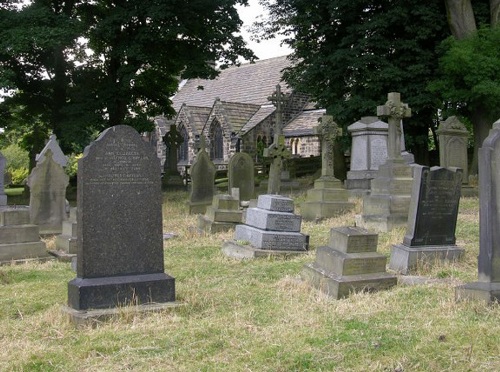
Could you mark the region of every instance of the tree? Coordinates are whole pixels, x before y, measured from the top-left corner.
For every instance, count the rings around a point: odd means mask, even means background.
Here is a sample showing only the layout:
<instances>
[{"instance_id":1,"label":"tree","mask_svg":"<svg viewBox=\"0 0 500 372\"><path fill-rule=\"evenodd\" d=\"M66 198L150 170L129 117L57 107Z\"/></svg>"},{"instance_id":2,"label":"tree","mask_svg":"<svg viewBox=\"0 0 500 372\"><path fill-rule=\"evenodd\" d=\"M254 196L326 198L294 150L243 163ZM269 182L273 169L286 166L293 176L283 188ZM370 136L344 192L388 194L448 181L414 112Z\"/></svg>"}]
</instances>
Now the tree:
<instances>
[{"instance_id":1,"label":"tree","mask_svg":"<svg viewBox=\"0 0 500 372\"><path fill-rule=\"evenodd\" d=\"M291 56L296 65L285 71L285 80L296 89L308 93L344 127L364 116L375 115L377 105L384 104L388 92L395 91L401 92L403 99L412 107L413 117L405 121L405 132L412 141L409 146L419 163L428 163L428 129L436 127L438 101L426 88L427 83L435 76L437 61L436 46L450 34L444 16L444 3L428 0L417 2L380 0L369 2L357 0L283 0L267 1L263 4L270 10L270 20L257 25L269 37L278 32L287 36L284 42L294 50Z\"/></svg>"},{"instance_id":2,"label":"tree","mask_svg":"<svg viewBox=\"0 0 500 372\"><path fill-rule=\"evenodd\" d=\"M441 76L431 85L431 89L440 96L446 110L450 114L458 113L466 117L471 121L474 135L474 154L469 174L477 174L478 168L478 150L487 136L492 123L497 119L500 113L498 108L500 85L500 28L498 24L500 16L500 0L476 1L473 8L470 0L446 0L447 16L453 37L443 43L443 55L440 62Z\"/></svg>"},{"instance_id":3,"label":"tree","mask_svg":"<svg viewBox=\"0 0 500 372\"><path fill-rule=\"evenodd\" d=\"M218 75L212 64L219 61L222 68L236 62L239 56L252 60L254 56L237 33L242 23L235 8L235 4L246 4L248 0L191 0L188 4L183 0L156 0L152 1L124 0L73 1L51 0L32 0L30 4L21 8L12 5L22 0L14 0L9 3L0 5L0 72L0 87L14 92L2 104L7 112L14 107L20 107L43 121L58 137L62 148L82 148L91 135L109 126L128 124L140 131L150 130L153 126L152 116L172 113L170 98L175 92L180 77L195 77L210 78Z\"/></svg>"}]
</instances>

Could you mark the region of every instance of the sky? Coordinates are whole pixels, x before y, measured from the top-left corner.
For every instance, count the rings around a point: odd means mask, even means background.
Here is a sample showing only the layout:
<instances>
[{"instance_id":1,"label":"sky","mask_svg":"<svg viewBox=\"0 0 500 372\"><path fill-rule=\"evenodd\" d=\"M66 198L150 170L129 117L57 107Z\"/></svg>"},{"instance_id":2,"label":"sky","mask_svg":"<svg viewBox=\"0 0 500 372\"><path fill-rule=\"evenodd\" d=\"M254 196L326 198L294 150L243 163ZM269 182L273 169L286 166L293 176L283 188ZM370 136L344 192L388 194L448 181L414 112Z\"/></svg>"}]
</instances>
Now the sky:
<instances>
[{"instance_id":1,"label":"sky","mask_svg":"<svg viewBox=\"0 0 500 372\"><path fill-rule=\"evenodd\" d=\"M238 6L237 8L241 19L244 23L242 30L242 35L247 42L247 46L261 59L266 59L289 54L291 51L289 48L280 46L280 39L266 40L259 43L250 40L250 34L244 29L249 26L261 15L267 15L263 7L259 5L258 0L248 0L249 6L247 7Z\"/></svg>"}]
</instances>

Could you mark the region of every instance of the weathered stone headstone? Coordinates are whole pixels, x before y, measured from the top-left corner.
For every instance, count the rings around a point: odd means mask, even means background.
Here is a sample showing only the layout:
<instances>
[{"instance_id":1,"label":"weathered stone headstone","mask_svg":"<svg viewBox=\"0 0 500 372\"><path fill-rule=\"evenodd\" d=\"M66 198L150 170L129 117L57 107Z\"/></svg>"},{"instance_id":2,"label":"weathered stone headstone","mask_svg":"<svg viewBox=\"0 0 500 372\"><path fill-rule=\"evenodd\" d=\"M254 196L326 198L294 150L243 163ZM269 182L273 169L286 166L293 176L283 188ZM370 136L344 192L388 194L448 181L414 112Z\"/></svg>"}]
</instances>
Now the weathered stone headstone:
<instances>
[{"instance_id":1,"label":"weathered stone headstone","mask_svg":"<svg viewBox=\"0 0 500 372\"><path fill-rule=\"evenodd\" d=\"M0 207L8 205L7 204L7 196L5 193L4 187L4 183L5 177L4 177L6 165L6 159L0 151Z\"/></svg>"},{"instance_id":2,"label":"weathered stone headstone","mask_svg":"<svg viewBox=\"0 0 500 372\"><path fill-rule=\"evenodd\" d=\"M188 205L189 205L189 214L201 214L205 213L208 206L212 204L213 198L215 194L215 178L216 168L205 149L205 141L202 135L200 149L192 166L190 175L191 179L191 188Z\"/></svg>"},{"instance_id":3,"label":"weathered stone headstone","mask_svg":"<svg viewBox=\"0 0 500 372\"><path fill-rule=\"evenodd\" d=\"M497 119L479 151L479 195L480 211L479 216L480 242L478 261L478 281L463 285L456 288L456 300L473 299L488 303L500 301L500 187L500 120Z\"/></svg>"},{"instance_id":4,"label":"weathered stone headstone","mask_svg":"<svg viewBox=\"0 0 500 372\"><path fill-rule=\"evenodd\" d=\"M229 190L235 188L239 189L240 200L245 201L249 201L255 197L255 180L254 172L255 172L253 159L249 154L242 152L238 152L230 158L228 166L228 176Z\"/></svg>"},{"instance_id":5,"label":"weathered stone headstone","mask_svg":"<svg viewBox=\"0 0 500 372\"><path fill-rule=\"evenodd\" d=\"M358 227L331 228L329 245L316 248L316 262L304 266L302 277L312 285L335 299L345 298L355 292L387 289L397 284L397 277L386 272L386 256L376 252L377 248L378 235Z\"/></svg>"},{"instance_id":6,"label":"weathered stone headstone","mask_svg":"<svg viewBox=\"0 0 500 372\"><path fill-rule=\"evenodd\" d=\"M270 147L264 150L264 157L271 158L271 162L268 180L268 185L267 194L280 194L282 165L283 159L291 158L291 153L287 148L285 144L285 139L282 133L282 105L286 98L282 95L280 85L277 85L275 93L268 99L276 105L276 121L274 131L274 140Z\"/></svg>"},{"instance_id":7,"label":"weathered stone headstone","mask_svg":"<svg viewBox=\"0 0 500 372\"><path fill-rule=\"evenodd\" d=\"M455 116L452 116L444 121L441 121L438 129L436 132L439 136L440 154L440 167L455 167L463 169L463 178L462 183L468 183L468 166L467 151L469 134L464 124Z\"/></svg>"},{"instance_id":8,"label":"weathered stone headstone","mask_svg":"<svg viewBox=\"0 0 500 372\"><path fill-rule=\"evenodd\" d=\"M345 184L347 189L352 190L359 190L369 192L371 180L376 177L379 167L387 161L387 146L388 124L380 120L376 117L364 117L352 124L347 128L350 133L352 138L350 166Z\"/></svg>"},{"instance_id":9,"label":"weathered stone headstone","mask_svg":"<svg viewBox=\"0 0 500 372\"><path fill-rule=\"evenodd\" d=\"M363 211L361 216L357 216L357 225L369 229L386 232L391 230L395 227L406 226L411 196L412 178L412 169L406 162L401 153L401 119L411 116L411 111L407 104L401 103L400 93L389 93L387 104L377 107L378 116L387 116L389 128L388 135L388 160L380 166L376 177L371 182L371 193L363 198Z\"/></svg>"},{"instance_id":10,"label":"weathered stone headstone","mask_svg":"<svg viewBox=\"0 0 500 372\"><path fill-rule=\"evenodd\" d=\"M314 183L314 188L307 191L306 201L301 206L301 215L306 220L318 220L335 216L348 211L353 208L354 204L348 201L348 192L342 187L342 183L334 175L334 153L333 148L335 140L340 131L337 125L333 120L332 116L324 115L321 119L321 125L315 129L321 140L322 165L321 176Z\"/></svg>"},{"instance_id":11,"label":"weathered stone headstone","mask_svg":"<svg viewBox=\"0 0 500 372\"><path fill-rule=\"evenodd\" d=\"M239 199L227 194L221 194L217 195L214 195L212 205L208 206L205 215L198 215L198 228L201 233L214 233L231 230L238 224L242 222L242 212L240 209L240 203Z\"/></svg>"},{"instance_id":12,"label":"weathered stone headstone","mask_svg":"<svg viewBox=\"0 0 500 372\"><path fill-rule=\"evenodd\" d=\"M39 226L41 234L60 234L62 231L62 222L67 219L66 204L66 191L69 181L69 177L65 172L63 167L53 159L52 149L48 148L28 177L27 184L30 189L30 219L31 223Z\"/></svg>"},{"instance_id":13,"label":"weathered stone headstone","mask_svg":"<svg viewBox=\"0 0 500 372\"><path fill-rule=\"evenodd\" d=\"M45 146L42 150L35 158L36 162L38 163L42 162L45 157L47 152L51 150L53 160L63 168L67 166L68 160L67 156L65 156L59 145L57 140L56 135L52 134L49 139Z\"/></svg>"},{"instance_id":14,"label":"weathered stone headstone","mask_svg":"<svg viewBox=\"0 0 500 372\"><path fill-rule=\"evenodd\" d=\"M178 153L180 145L184 142L182 135L178 132L175 124L171 124L169 130L163 138L166 148L167 153L164 168L163 185L167 187L172 186L183 186L183 180L179 172L177 167L178 159Z\"/></svg>"},{"instance_id":15,"label":"weathered stone headstone","mask_svg":"<svg viewBox=\"0 0 500 372\"><path fill-rule=\"evenodd\" d=\"M223 245L222 252L228 256L239 259L273 255L285 255L305 253L308 249L308 236L300 233L301 221L301 216L293 214L294 208L294 204L292 199L277 195L259 195L257 202L257 207L248 208L246 212L245 224L237 225L235 229L234 239L231 241L226 241Z\"/></svg>"},{"instance_id":16,"label":"weathered stone headstone","mask_svg":"<svg viewBox=\"0 0 500 372\"><path fill-rule=\"evenodd\" d=\"M161 171L159 161L153 147L142 139L132 127L121 125L106 129L99 137L85 149L83 157L78 161L78 206L77 277L68 283L68 297L69 313L74 319L91 309L106 309L129 305L141 305L155 303L165 303L175 301L175 279L164 272L162 219Z\"/></svg>"},{"instance_id":17,"label":"weathered stone headstone","mask_svg":"<svg viewBox=\"0 0 500 372\"><path fill-rule=\"evenodd\" d=\"M393 245L391 253L389 268L400 273L406 274L414 270L420 265L431 265L435 262L447 260L451 261L459 259L465 250L455 245L455 231L461 192L462 170L457 168L450 168L415 166L413 186L406 233L402 244Z\"/></svg>"}]
</instances>

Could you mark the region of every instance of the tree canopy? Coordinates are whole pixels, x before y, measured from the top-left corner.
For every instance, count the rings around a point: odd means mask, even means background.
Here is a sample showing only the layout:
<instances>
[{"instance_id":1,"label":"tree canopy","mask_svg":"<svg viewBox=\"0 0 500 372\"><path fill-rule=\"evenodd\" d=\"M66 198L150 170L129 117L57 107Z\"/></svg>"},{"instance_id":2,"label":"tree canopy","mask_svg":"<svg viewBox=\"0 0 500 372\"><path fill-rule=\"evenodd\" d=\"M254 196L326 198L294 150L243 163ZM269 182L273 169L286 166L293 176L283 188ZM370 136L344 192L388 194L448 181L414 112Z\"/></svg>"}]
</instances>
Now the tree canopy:
<instances>
[{"instance_id":1,"label":"tree canopy","mask_svg":"<svg viewBox=\"0 0 500 372\"><path fill-rule=\"evenodd\" d=\"M392 91L400 92L404 101L412 108L412 117L404 122L408 148L414 153L417 162L427 164L428 137L429 129L435 130L439 121L439 109L450 102L450 98L430 90L428 84L439 78L443 70L439 65L439 59L443 54L442 42L452 35L465 34L477 24L485 23L490 13L488 0L479 0L474 3L474 13L470 1L457 0L412 2L401 0L380 0L368 2L356 0L262 0L263 5L270 10L270 18L256 25L262 36L267 37L280 33L286 36L284 41L294 52L290 55L296 65L285 72L285 80L297 89L309 94L344 127L364 116L375 115L377 106L385 102L388 93ZM495 13L493 5L499 0L491 0L491 14Z\"/></svg>"},{"instance_id":2,"label":"tree canopy","mask_svg":"<svg viewBox=\"0 0 500 372\"><path fill-rule=\"evenodd\" d=\"M173 114L170 98L175 92L180 78L196 77L213 78L217 73L213 66L217 61L221 68L236 63L240 56L252 60L254 56L238 33L242 23L235 8L236 4L246 4L248 0L216 0L208 2L204 0L157 0L151 1L125 0L101 0L97 1L75 0L33 0L23 6L23 0L14 0L0 5L0 88L11 92L0 105L0 113L7 131L19 126L19 117L23 117L25 125L46 123L44 138L49 130L56 134L64 150L81 150L94 134L107 127L126 123L141 131L151 130L153 125L152 117L161 114Z\"/></svg>"}]
</instances>

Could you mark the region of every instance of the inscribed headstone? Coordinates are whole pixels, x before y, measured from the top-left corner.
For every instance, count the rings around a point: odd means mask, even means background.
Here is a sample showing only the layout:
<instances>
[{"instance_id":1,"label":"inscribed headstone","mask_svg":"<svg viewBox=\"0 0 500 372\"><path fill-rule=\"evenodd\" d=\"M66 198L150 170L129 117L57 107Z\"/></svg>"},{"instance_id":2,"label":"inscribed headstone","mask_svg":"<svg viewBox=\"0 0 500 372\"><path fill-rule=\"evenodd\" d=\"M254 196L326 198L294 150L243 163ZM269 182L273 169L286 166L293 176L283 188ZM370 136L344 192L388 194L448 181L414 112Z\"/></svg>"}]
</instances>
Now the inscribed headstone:
<instances>
[{"instance_id":1,"label":"inscribed headstone","mask_svg":"<svg viewBox=\"0 0 500 372\"><path fill-rule=\"evenodd\" d=\"M418 264L432 265L436 260L456 260L462 255L464 250L455 245L455 231L461 194L462 170L458 168L425 167L417 165L414 169L414 178L406 234L402 244L393 245L389 267L394 270L405 274L416 268Z\"/></svg>"},{"instance_id":2,"label":"inscribed headstone","mask_svg":"<svg viewBox=\"0 0 500 372\"><path fill-rule=\"evenodd\" d=\"M238 152L229 159L228 169L229 191L233 188L239 188L240 200L248 201L254 198L255 191L254 168L254 163L252 158L249 154L242 152Z\"/></svg>"},{"instance_id":3,"label":"inscribed headstone","mask_svg":"<svg viewBox=\"0 0 500 372\"><path fill-rule=\"evenodd\" d=\"M61 234L63 221L68 217L66 211L66 191L69 181L69 177L65 172L63 167L53 159L52 149L48 148L28 177L27 184L30 189L30 219L31 223L39 226L41 234Z\"/></svg>"},{"instance_id":4,"label":"inscribed headstone","mask_svg":"<svg viewBox=\"0 0 500 372\"><path fill-rule=\"evenodd\" d=\"M468 160L467 156L468 138L469 134L464 124L455 116L451 116L444 121L441 121L438 129L436 133L439 135L439 141L440 149L439 153L440 157L440 167L457 167L463 169L463 176L462 183L468 183Z\"/></svg>"},{"instance_id":5,"label":"inscribed headstone","mask_svg":"<svg viewBox=\"0 0 500 372\"><path fill-rule=\"evenodd\" d=\"M205 213L207 207L212 204L213 197L215 193L215 178L216 168L205 149L205 142L203 136L201 142L201 147L196 156L196 158L192 166L190 175L191 179L191 189L189 197L189 213L198 213L200 214Z\"/></svg>"},{"instance_id":6,"label":"inscribed headstone","mask_svg":"<svg viewBox=\"0 0 500 372\"><path fill-rule=\"evenodd\" d=\"M132 127L121 125L106 129L99 137L85 149L83 157L78 161L78 201L77 228L78 232L77 251L77 277L68 283L68 303L71 308L78 310L109 308L130 304L175 301L175 287L174 278L164 273L162 217L161 172L159 160L152 146L143 139Z\"/></svg>"}]
</instances>

